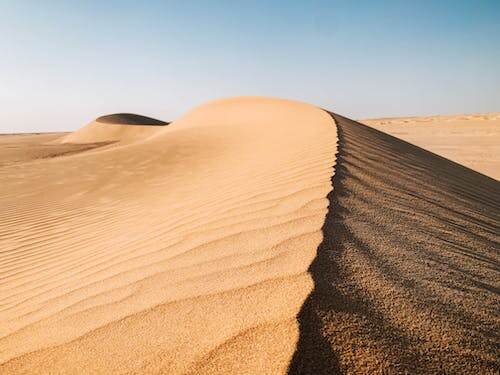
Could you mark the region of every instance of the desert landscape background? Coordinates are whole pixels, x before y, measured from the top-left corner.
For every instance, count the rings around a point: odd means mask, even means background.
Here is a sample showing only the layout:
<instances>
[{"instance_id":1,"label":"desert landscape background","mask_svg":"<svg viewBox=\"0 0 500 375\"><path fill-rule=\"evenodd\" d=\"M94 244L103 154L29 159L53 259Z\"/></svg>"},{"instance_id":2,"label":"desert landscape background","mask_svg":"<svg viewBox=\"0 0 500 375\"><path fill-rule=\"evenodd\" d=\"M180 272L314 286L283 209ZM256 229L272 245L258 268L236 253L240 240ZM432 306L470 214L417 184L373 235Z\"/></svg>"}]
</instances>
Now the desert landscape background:
<instances>
[{"instance_id":1,"label":"desert landscape background","mask_svg":"<svg viewBox=\"0 0 500 375\"><path fill-rule=\"evenodd\" d=\"M357 373L499 373L499 322L500 114L362 120L367 126L312 105L287 100L257 97L239 97L209 102L176 119L157 120L145 116L123 113L100 117L73 133L0 135L0 373L32 373L305 374Z\"/></svg>"},{"instance_id":2,"label":"desert landscape background","mask_svg":"<svg viewBox=\"0 0 500 375\"><path fill-rule=\"evenodd\" d=\"M204 1L99 1L0 0L0 375L32 374L305 375L500 374L500 47L500 0L384 1L300 0Z\"/></svg>"}]
</instances>

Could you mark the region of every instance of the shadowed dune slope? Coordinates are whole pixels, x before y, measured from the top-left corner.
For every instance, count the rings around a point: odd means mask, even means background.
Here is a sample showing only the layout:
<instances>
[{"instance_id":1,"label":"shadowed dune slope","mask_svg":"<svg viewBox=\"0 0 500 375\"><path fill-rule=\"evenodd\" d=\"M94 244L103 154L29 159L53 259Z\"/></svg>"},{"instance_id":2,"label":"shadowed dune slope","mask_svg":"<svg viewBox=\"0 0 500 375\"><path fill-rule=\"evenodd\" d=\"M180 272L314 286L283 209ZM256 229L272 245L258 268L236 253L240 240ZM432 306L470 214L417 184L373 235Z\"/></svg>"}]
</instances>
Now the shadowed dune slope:
<instances>
[{"instance_id":1,"label":"shadowed dune slope","mask_svg":"<svg viewBox=\"0 0 500 375\"><path fill-rule=\"evenodd\" d=\"M169 123L136 114L122 113L102 116L80 129L59 139L58 143L73 143L77 144L88 143L116 142L120 142L120 144L129 143L141 140L161 132Z\"/></svg>"},{"instance_id":2,"label":"shadowed dune slope","mask_svg":"<svg viewBox=\"0 0 500 375\"><path fill-rule=\"evenodd\" d=\"M198 108L168 126L153 126L155 134L126 143L68 156L0 167L0 374L34 373L99 374L129 373L204 374L234 373L267 374L286 373L299 336L297 315L313 284L308 268L321 241L336 152L336 128L329 114L311 105L282 100L259 98L237 98L213 102ZM99 127L113 126L99 123Z\"/></svg>"},{"instance_id":3,"label":"shadowed dune slope","mask_svg":"<svg viewBox=\"0 0 500 375\"><path fill-rule=\"evenodd\" d=\"M118 113L114 114L102 116L96 119L96 122L111 124L136 125L151 126L164 126L169 124L163 121L140 115L128 113Z\"/></svg>"},{"instance_id":4,"label":"shadowed dune slope","mask_svg":"<svg viewBox=\"0 0 500 375\"><path fill-rule=\"evenodd\" d=\"M309 270L314 280L314 289L304 304L298 317L300 324L300 339L289 369L289 374L374 373L395 373L498 374L500 367L500 316L500 258L499 253L500 185L497 181L398 139L337 115L333 115L338 127L339 145L329 209L323 228L323 240Z\"/></svg>"}]
</instances>

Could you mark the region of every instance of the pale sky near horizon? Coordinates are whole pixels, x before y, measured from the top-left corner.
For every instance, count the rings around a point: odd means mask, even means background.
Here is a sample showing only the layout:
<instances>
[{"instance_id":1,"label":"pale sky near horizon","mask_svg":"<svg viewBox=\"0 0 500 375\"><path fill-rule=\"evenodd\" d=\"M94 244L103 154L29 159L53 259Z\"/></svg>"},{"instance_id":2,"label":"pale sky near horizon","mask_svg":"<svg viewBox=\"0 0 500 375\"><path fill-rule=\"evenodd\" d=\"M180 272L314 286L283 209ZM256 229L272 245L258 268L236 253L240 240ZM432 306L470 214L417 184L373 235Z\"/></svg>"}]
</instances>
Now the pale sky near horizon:
<instances>
[{"instance_id":1,"label":"pale sky near horizon","mask_svg":"<svg viewBox=\"0 0 500 375\"><path fill-rule=\"evenodd\" d=\"M0 0L0 133L44 131L69 131L79 128L100 115L119 112L131 112L171 121L191 108L208 100L224 97L247 95L273 96L305 101L353 118L485 112L500 112L500 1L471 0L389 1L144 1Z\"/></svg>"}]
</instances>

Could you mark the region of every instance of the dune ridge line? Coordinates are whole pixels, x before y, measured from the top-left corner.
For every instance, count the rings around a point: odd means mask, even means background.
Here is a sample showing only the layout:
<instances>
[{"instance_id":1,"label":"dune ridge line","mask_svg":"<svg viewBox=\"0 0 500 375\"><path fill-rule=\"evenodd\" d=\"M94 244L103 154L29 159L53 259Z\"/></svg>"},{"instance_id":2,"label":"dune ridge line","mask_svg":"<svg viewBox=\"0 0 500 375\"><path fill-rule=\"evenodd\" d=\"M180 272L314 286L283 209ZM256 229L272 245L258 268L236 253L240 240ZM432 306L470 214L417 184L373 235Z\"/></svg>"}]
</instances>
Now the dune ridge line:
<instances>
[{"instance_id":1,"label":"dune ridge line","mask_svg":"<svg viewBox=\"0 0 500 375\"><path fill-rule=\"evenodd\" d=\"M500 184L495 180L403 141L336 114L332 114L338 128L339 144L332 191L328 196L330 204L323 228L323 240L309 269L314 281L314 288L299 313L300 337L288 374L369 373L497 373L499 368L500 321L498 317L500 268L499 254Z\"/></svg>"}]
</instances>

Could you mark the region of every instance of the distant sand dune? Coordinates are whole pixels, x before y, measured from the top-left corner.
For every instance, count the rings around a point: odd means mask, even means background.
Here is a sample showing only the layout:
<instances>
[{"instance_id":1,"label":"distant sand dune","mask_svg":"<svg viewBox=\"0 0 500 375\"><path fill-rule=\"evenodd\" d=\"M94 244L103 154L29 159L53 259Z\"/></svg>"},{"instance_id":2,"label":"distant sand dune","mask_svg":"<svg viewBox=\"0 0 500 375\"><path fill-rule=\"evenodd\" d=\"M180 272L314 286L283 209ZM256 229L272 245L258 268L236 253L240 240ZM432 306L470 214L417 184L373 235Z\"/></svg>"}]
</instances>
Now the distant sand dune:
<instances>
[{"instance_id":1,"label":"distant sand dune","mask_svg":"<svg viewBox=\"0 0 500 375\"><path fill-rule=\"evenodd\" d=\"M81 129L65 136L58 140L59 143L75 143L73 144L108 142L120 142L120 144L135 142L161 132L169 123L151 118L135 114L123 113L101 116Z\"/></svg>"},{"instance_id":2,"label":"distant sand dune","mask_svg":"<svg viewBox=\"0 0 500 375\"><path fill-rule=\"evenodd\" d=\"M22 134L6 137L0 135L0 165L31 161L32 160L60 157L114 144L119 145L141 140L157 133L164 126L169 123L136 114L120 113L100 117L83 128L73 133L61 135L57 133L47 134Z\"/></svg>"},{"instance_id":3,"label":"distant sand dune","mask_svg":"<svg viewBox=\"0 0 500 375\"><path fill-rule=\"evenodd\" d=\"M112 124L132 125L155 126L164 126L169 124L163 121L140 115L128 113L118 113L114 114L102 116L96 119L96 122Z\"/></svg>"},{"instance_id":4,"label":"distant sand dune","mask_svg":"<svg viewBox=\"0 0 500 375\"><path fill-rule=\"evenodd\" d=\"M386 134L306 104L283 100L251 97L215 101L199 107L166 126L146 125L143 117L123 113L96 120L76 132L58 138L53 135L0 138L0 154L6 161L0 165L0 374L30 373L101 374L128 373L202 374L470 373L497 373L499 368L499 253L500 187L497 181Z\"/></svg>"}]
</instances>

